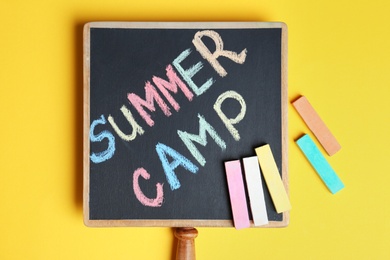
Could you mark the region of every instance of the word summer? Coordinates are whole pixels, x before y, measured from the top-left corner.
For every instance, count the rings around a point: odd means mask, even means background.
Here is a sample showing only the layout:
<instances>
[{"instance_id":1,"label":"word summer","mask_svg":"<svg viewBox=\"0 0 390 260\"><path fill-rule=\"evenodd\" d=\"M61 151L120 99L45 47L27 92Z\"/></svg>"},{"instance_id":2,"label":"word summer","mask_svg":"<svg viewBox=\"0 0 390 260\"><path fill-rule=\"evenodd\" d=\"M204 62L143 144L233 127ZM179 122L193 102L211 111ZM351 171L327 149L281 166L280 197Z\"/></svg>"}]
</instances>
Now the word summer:
<instances>
[{"instance_id":1,"label":"word summer","mask_svg":"<svg viewBox=\"0 0 390 260\"><path fill-rule=\"evenodd\" d=\"M185 50L176 57L171 64L166 66L166 72L167 80L152 75L152 80L145 83L145 99L133 93L128 93L127 98L130 106L123 105L120 110L130 125L132 130L130 134L122 131L115 122L114 118L110 114L107 118L103 115L91 122L89 135L91 142L101 142L105 140L108 144L106 150L98 152L92 152L90 156L92 163L99 164L111 159L115 153L115 137L113 132L123 140L129 142L146 132L141 125L147 124L151 128L155 125L150 113L156 112L156 104L166 117L172 116L171 107L178 113L180 106L171 93L176 93L180 90L190 103L195 96L203 95L215 82L214 78L209 78L202 84L196 84L192 78L203 69L202 60L188 68L183 68L181 64L192 52L190 48ZM217 59L227 59L237 64L244 64L248 50L244 49L239 53L222 49L224 44L219 34L211 30L197 31L192 41L195 48L204 60L208 62L220 77L225 77L228 73ZM240 136L234 125L238 123L244 118L246 111L245 101L240 94L234 91L229 90L219 95L212 107L236 141L240 141ZM175 173L175 169L179 166L192 173L196 173L200 169L193 162L172 148L158 141L155 148L165 174L166 179L172 191L181 187L180 183ZM207 146L207 133L222 150L226 150L226 143L206 120L204 116L198 114L199 126L199 134L192 134L185 131L177 130L177 134L194 158L204 168L206 161L193 142ZM133 186L134 194L141 204L152 207L160 207L164 201L163 183L156 183L156 198L148 198L142 191L139 184L140 175L144 180L150 180L150 174L145 168L141 167L133 171ZM222 110L222 104L228 99L236 101L240 106L239 113L230 119ZM212 53L201 39L206 36L214 42L215 49ZM113 131L105 130L95 134L96 125L110 125ZM132 107L144 121L142 124L136 121L130 109Z\"/></svg>"}]
</instances>

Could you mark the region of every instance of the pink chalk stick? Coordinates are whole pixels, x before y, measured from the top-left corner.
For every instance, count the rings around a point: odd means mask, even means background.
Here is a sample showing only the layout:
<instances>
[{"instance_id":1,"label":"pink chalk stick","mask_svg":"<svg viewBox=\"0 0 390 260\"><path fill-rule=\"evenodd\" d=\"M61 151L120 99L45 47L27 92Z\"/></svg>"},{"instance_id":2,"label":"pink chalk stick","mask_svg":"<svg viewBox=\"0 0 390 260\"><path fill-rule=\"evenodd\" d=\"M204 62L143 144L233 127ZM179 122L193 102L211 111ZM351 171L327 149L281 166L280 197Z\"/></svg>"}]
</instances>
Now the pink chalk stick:
<instances>
[{"instance_id":1,"label":"pink chalk stick","mask_svg":"<svg viewBox=\"0 0 390 260\"><path fill-rule=\"evenodd\" d=\"M229 161L225 162L225 168L227 179L229 192L232 211L233 215L234 225L236 229L246 228L250 227L250 223L249 218L245 192L243 178L241 169L241 165L239 159L234 161Z\"/></svg>"}]
</instances>

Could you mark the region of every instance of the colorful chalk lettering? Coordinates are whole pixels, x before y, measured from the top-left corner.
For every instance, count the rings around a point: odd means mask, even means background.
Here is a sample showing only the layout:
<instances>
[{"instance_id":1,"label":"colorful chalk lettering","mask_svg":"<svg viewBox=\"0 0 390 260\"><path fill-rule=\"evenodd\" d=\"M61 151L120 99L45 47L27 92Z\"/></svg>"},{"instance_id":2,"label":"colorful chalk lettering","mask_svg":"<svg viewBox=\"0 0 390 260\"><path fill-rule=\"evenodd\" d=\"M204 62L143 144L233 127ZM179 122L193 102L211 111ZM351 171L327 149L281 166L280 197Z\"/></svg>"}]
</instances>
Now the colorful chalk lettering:
<instances>
[{"instance_id":1,"label":"colorful chalk lettering","mask_svg":"<svg viewBox=\"0 0 390 260\"><path fill-rule=\"evenodd\" d=\"M117 133L119 137L125 141L130 141L134 140L137 136L137 134L140 135L144 134L144 130L143 129L135 120L130 110L124 105L120 108L120 109L122 113L127 120L130 124L132 128L132 132L128 135L124 133L123 132L117 125L114 120L114 118L110 115L108 116L108 120L111 125L116 133Z\"/></svg>"},{"instance_id":2,"label":"colorful chalk lettering","mask_svg":"<svg viewBox=\"0 0 390 260\"><path fill-rule=\"evenodd\" d=\"M217 58L221 56L228 58L233 61L237 63L242 64L245 62L247 49L245 49L239 54L235 53L235 52L223 50L223 43L222 39L218 33L214 31L210 30L201 31L196 33L193 40L194 45L203 58L207 60L214 69L221 77L225 77L227 74L226 70L224 69L218 61ZM206 36L210 38L214 41L216 50L212 54L207 47L203 42L202 37Z\"/></svg>"},{"instance_id":3,"label":"colorful chalk lettering","mask_svg":"<svg viewBox=\"0 0 390 260\"><path fill-rule=\"evenodd\" d=\"M101 115L100 119L97 119L93 121L90 127L90 138L91 142L100 142L104 139L108 139L108 146L106 150L101 152L96 153L92 153L90 156L91 161L95 163L101 163L109 159L114 155L115 151L115 138L109 131L105 130L96 135L94 134L94 130L97 125L102 124L106 124L105 116Z\"/></svg>"},{"instance_id":4,"label":"colorful chalk lettering","mask_svg":"<svg viewBox=\"0 0 390 260\"><path fill-rule=\"evenodd\" d=\"M173 65L176 69L181 75L187 83L197 96L201 95L209 89L214 82L213 78L209 78L205 83L203 83L201 87L199 87L193 82L192 77L197 73L203 68L203 63L199 62L188 69L186 71L180 64L181 62L190 55L192 49L188 49L184 51L172 62Z\"/></svg>"},{"instance_id":5,"label":"colorful chalk lettering","mask_svg":"<svg viewBox=\"0 0 390 260\"><path fill-rule=\"evenodd\" d=\"M233 125L236 124L241 121L244 117L246 113L246 105L245 101L241 95L234 91L226 91L219 96L213 107L216 112L223 122L235 140L238 141L240 140L240 136L237 130ZM241 107L240 111L236 117L232 119L226 117L221 108L222 103L228 98L231 98L236 100L240 103Z\"/></svg>"},{"instance_id":6,"label":"colorful chalk lettering","mask_svg":"<svg viewBox=\"0 0 390 260\"><path fill-rule=\"evenodd\" d=\"M220 137L212 126L206 121L204 117L198 114L199 122L199 134L197 135L188 133L188 132L178 130L177 132L179 136L188 149L201 166L203 166L206 164L206 160L196 147L193 142L197 142L203 146L207 146L207 140L206 131L216 143L222 150L226 150L226 144L224 140Z\"/></svg>"},{"instance_id":7,"label":"colorful chalk lettering","mask_svg":"<svg viewBox=\"0 0 390 260\"><path fill-rule=\"evenodd\" d=\"M146 108L150 111L155 112L154 100L156 102L162 111L167 117L171 115L170 109L163 99L161 97L154 86L148 81L147 81L144 88L145 90L145 100L140 97L136 94L132 93L128 94L128 99L130 103L134 106L144 120L149 126L153 126L154 122L151 118L150 114L147 113L144 108Z\"/></svg>"},{"instance_id":8,"label":"colorful chalk lettering","mask_svg":"<svg viewBox=\"0 0 390 260\"><path fill-rule=\"evenodd\" d=\"M150 178L150 174L143 168L140 168L136 169L133 175L133 189L137 199L145 206L154 207L161 207L162 204L164 199L163 188L163 184L157 183L156 186L156 198L152 199L145 196L141 189L139 185L139 177L142 176L145 180L149 180Z\"/></svg>"},{"instance_id":9,"label":"colorful chalk lettering","mask_svg":"<svg viewBox=\"0 0 390 260\"><path fill-rule=\"evenodd\" d=\"M178 152L172 148L159 142L156 146L156 151L162 164L167 180L170 186L171 190L179 189L181 185L174 171L178 166L181 166L192 173L197 173L199 168L188 159ZM168 155L174 159L172 162L169 162L166 155Z\"/></svg>"},{"instance_id":10,"label":"colorful chalk lettering","mask_svg":"<svg viewBox=\"0 0 390 260\"><path fill-rule=\"evenodd\" d=\"M175 110L179 112L180 106L172 96L167 90L168 90L176 94L178 90L179 87L190 102L193 98L193 94L177 75L173 69L171 64L166 67L166 74L169 81L164 80L164 79L154 76L152 78L153 82Z\"/></svg>"},{"instance_id":11,"label":"colorful chalk lettering","mask_svg":"<svg viewBox=\"0 0 390 260\"><path fill-rule=\"evenodd\" d=\"M199 96L205 93L216 81L211 77L198 86L193 80L194 76L201 71L204 65L200 61L185 70L181 64L192 52L191 47L180 53L171 63L166 66L166 79L154 76L144 84L145 97L141 98L138 94L128 93L127 98L130 105L134 108L149 127L153 127L155 123L151 115L158 107L166 117L172 116L171 107L178 113L181 107L172 94L178 94L179 88L189 102L193 101L194 94ZM243 64L246 59L247 52L246 48L239 53L223 49L223 40L216 31L207 30L196 32L192 42L195 48L201 55L213 68L220 77L225 77L227 72L218 61L218 57L225 57L238 64ZM218 97L213 107L215 111L233 137L234 141L240 141L240 135L234 125L239 123L246 115L246 106L245 101L241 95L234 91L226 91ZM181 185L175 171L179 166L194 174L200 169L194 163L171 147L158 142L155 148L171 190L179 189ZM193 142L204 146L208 145L206 132L223 151L227 148L225 142L203 116L198 114L199 124L199 135L193 134L178 129L177 134L197 162L203 167L206 163L206 159L199 151ZM92 152L90 156L92 163L101 163L110 159L115 154L115 137L110 131L104 130L95 135L94 130L97 125L106 125L104 114L98 119L94 120L90 127L90 142L100 142L104 139L108 139L108 146L106 150L101 152ZM133 189L136 197L142 205L152 207L160 207L164 201L163 186L160 182L156 184L156 198L148 198L142 191L139 184L140 179L149 180L151 175L141 166L133 172ZM130 109L123 104L120 110L132 129L125 127L126 131L122 131L109 113L108 118L109 124L117 135L124 141L130 142L145 133L144 128L135 119ZM239 112L235 118L228 118L222 110L222 103L227 99L235 99L241 107ZM202 37L209 37L215 44L215 50L212 54L202 41Z\"/></svg>"}]
</instances>

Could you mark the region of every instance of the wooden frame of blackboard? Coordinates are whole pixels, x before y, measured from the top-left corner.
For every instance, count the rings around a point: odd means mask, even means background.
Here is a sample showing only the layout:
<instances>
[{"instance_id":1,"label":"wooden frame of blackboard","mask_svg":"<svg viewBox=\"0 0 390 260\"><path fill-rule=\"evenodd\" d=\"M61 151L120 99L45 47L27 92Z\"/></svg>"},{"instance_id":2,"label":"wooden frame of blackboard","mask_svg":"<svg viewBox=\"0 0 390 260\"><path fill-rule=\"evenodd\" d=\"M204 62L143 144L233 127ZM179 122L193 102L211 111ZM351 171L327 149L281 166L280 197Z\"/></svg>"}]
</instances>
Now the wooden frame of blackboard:
<instances>
[{"instance_id":1,"label":"wooden frame of blackboard","mask_svg":"<svg viewBox=\"0 0 390 260\"><path fill-rule=\"evenodd\" d=\"M133 226L156 227L233 227L233 220L227 220L187 219L90 219L90 210L89 206L90 196L90 138L89 133L91 121L90 116L90 34L91 28L112 28L135 29L235 29L258 29L277 28L281 29L281 65L280 70L281 74L281 128L282 162L282 181L288 193L289 191L288 171L287 120L287 27L284 23L276 22L91 22L84 25L84 55L83 59L84 63L84 128L83 141L84 149L83 153L84 157L83 212L85 225L92 227L124 227ZM289 212L282 212L283 217L281 221L270 221L268 225L260 226L265 228L274 227L284 227L288 225L289 221ZM251 227L254 227L252 220Z\"/></svg>"}]
</instances>

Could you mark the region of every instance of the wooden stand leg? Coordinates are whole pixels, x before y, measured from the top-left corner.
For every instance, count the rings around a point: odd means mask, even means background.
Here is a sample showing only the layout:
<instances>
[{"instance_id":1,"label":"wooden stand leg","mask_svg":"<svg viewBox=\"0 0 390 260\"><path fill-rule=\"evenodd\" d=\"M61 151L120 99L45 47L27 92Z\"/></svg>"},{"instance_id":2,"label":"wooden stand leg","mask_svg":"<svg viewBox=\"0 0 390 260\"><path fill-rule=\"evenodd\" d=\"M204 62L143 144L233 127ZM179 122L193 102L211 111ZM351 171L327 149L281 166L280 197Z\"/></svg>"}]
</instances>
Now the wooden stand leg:
<instances>
[{"instance_id":1,"label":"wooden stand leg","mask_svg":"<svg viewBox=\"0 0 390 260\"><path fill-rule=\"evenodd\" d=\"M194 239L198 236L198 231L194 228L176 228L175 233L174 233L176 238L178 239L176 255L176 260L194 260L196 259L195 254L195 243Z\"/></svg>"}]
</instances>

